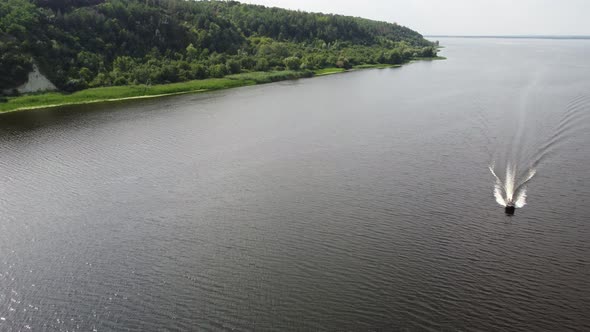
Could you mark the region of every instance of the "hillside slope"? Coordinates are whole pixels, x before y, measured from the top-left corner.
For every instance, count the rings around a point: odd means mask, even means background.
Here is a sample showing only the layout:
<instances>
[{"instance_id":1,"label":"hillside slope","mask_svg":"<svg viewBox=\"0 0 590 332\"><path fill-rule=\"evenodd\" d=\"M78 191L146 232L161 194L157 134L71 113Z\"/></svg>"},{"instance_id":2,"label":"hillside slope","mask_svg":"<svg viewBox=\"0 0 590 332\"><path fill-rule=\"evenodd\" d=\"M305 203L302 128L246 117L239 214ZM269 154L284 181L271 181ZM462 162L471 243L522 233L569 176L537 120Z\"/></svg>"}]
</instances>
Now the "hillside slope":
<instances>
[{"instance_id":1,"label":"hillside slope","mask_svg":"<svg viewBox=\"0 0 590 332\"><path fill-rule=\"evenodd\" d=\"M24 83L34 64L61 90L72 91L101 86L166 83L223 76L248 71L262 71L286 69L316 69L335 66L348 68L353 65L385 63L390 64L402 63L414 57L436 55L436 48L418 33L405 27L394 24L344 16L309 13L245 4L229 1L135 0L2 0L0 4L0 91Z\"/></svg>"}]
</instances>

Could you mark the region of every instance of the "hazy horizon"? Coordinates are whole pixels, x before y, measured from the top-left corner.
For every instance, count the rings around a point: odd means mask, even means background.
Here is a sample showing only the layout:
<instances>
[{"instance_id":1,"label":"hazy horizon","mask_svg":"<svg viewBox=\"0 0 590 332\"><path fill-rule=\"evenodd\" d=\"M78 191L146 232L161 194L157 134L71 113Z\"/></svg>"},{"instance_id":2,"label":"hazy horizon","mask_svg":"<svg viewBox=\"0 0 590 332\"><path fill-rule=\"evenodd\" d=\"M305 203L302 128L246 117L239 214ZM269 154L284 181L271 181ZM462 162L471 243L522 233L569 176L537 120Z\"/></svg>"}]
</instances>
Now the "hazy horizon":
<instances>
[{"instance_id":1,"label":"hazy horizon","mask_svg":"<svg viewBox=\"0 0 590 332\"><path fill-rule=\"evenodd\" d=\"M590 3L583 0L568 0L557 2L546 0L526 0L515 2L508 0L491 1L487 0L450 0L443 2L428 0L403 1L395 0L370 0L363 2L344 0L335 5L333 1L321 0L244 0L240 2L305 11L364 17L370 19L397 23L417 31L424 35L441 36L590 36L590 22L586 17L586 13L590 12Z\"/></svg>"}]
</instances>

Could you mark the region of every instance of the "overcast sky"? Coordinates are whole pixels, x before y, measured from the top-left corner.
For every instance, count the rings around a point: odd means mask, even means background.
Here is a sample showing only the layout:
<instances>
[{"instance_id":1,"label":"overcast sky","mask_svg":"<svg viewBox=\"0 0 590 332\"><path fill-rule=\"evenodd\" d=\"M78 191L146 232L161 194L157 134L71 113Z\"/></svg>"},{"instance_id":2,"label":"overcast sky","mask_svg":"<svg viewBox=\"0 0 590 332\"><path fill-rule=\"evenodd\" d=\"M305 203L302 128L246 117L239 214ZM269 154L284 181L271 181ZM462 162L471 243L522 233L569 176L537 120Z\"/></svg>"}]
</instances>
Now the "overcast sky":
<instances>
[{"instance_id":1,"label":"overcast sky","mask_svg":"<svg viewBox=\"0 0 590 332\"><path fill-rule=\"evenodd\" d=\"M590 35L590 0L363 0L240 0L244 2L300 10L357 16L402 24L425 35Z\"/></svg>"}]
</instances>

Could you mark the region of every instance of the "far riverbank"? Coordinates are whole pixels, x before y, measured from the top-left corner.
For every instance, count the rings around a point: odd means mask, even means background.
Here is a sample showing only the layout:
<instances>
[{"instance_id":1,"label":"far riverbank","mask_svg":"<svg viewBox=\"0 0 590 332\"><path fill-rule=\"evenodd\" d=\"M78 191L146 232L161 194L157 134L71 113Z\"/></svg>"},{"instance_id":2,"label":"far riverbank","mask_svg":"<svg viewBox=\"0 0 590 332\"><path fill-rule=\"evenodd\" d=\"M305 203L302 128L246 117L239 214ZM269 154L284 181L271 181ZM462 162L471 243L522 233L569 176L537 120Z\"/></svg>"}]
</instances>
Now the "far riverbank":
<instances>
[{"instance_id":1,"label":"far riverbank","mask_svg":"<svg viewBox=\"0 0 590 332\"><path fill-rule=\"evenodd\" d=\"M0 104L0 113L12 112L72 105L79 105L137 99L155 98L167 96L210 91L288 80L341 73L348 71L342 68L325 68L314 71L291 71L255 72L230 75L220 78L216 78L158 85L133 85L91 88L70 94L65 94L57 92L51 92L13 97L9 97L6 102ZM398 67L402 65L389 65L378 64L374 65L363 65L355 66L350 70L356 70L374 68L393 68ZM443 57L435 58L420 58L415 60L434 60L445 59Z\"/></svg>"}]
</instances>

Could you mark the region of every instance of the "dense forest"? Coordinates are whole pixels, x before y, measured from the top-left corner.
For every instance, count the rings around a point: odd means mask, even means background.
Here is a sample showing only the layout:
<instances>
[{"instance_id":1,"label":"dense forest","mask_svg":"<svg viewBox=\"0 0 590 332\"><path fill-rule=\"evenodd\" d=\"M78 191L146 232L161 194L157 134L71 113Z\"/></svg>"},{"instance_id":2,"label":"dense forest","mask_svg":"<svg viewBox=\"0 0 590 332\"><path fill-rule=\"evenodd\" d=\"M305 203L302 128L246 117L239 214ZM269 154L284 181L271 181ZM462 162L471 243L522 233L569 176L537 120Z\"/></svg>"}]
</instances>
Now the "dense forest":
<instances>
[{"instance_id":1,"label":"dense forest","mask_svg":"<svg viewBox=\"0 0 590 332\"><path fill-rule=\"evenodd\" d=\"M416 57L431 57L436 55L437 48L418 33L400 25L344 16L310 13L243 4L233 1L135 0L0 0L0 91L24 83L34 63L62 91L76 91L90 87L135 84L156 84L217 77L243 72L278 70L309 70L330 67L348 68L362 64L399 64Z\"/></svg>"}]
</instances>

